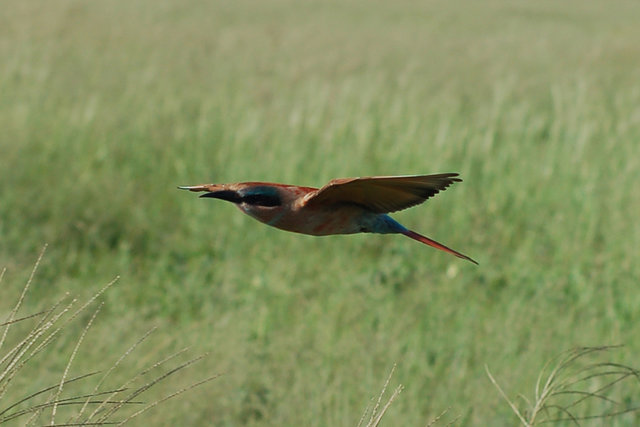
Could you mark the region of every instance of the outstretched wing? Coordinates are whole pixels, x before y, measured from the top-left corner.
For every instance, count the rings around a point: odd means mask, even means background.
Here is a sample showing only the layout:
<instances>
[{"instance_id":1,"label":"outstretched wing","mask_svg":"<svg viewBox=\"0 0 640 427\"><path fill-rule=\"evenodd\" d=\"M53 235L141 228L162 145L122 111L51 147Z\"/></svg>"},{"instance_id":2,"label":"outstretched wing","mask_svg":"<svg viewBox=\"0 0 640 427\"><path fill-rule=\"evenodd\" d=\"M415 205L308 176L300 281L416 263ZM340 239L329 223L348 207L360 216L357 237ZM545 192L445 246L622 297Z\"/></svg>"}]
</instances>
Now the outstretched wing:
<instances>
[{"instance_id":1,"label":"outstretched wing","mask_svg":"<svg viewBox=\"0 0 640 427\"><path fill-rule=\"evenodd\" d=\"M444 173L446 174L399 176L385 176L354 178L334 179L317 191L305 196L305 206L318 206L334 204L355 204L363 206L377 213L388 213L404 209L422 203L439 192L444 190L453 183L462 181L456 173Z\"/></svg>"}]
</instances>

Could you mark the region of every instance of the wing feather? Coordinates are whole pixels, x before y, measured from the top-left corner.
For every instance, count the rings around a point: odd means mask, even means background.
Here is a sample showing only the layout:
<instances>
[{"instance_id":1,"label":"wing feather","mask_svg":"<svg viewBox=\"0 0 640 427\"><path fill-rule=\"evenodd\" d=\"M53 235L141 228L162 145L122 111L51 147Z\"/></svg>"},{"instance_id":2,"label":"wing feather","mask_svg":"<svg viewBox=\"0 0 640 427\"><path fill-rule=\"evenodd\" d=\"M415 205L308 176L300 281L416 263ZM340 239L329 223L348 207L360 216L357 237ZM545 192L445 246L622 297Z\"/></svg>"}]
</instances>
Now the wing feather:
<instances>
[{"instance_id":1,"label":"wing feather","mask_svg":"<svg viewBox=\"0 0 640 427\"><path fill-rule=\"evenodd\" d=\"M305 197L304 205L310 207L331 204L357 204L377 213L387 213L405 209L423 202L448 187L455 182L462 182L457 173L443 173L445 174L399 176L382 176L335 179L320 189L311 193Z\"/></svg>"}]
</instances>

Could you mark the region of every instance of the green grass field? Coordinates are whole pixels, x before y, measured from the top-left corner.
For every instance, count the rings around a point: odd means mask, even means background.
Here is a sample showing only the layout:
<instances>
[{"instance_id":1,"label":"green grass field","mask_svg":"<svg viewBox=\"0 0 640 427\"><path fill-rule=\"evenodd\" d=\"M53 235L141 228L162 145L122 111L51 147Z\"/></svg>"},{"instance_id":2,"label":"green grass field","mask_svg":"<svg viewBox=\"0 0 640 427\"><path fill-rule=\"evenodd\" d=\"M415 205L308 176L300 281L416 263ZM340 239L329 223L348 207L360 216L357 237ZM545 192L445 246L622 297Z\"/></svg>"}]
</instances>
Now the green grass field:
<instances>
[{"instance_id":1,"label":"green grass field","mask_svg":"<svg viewBox=\"0 0 640 427\"><path fill-rule=\"evenodd\" d=\"M120 280L100 298L105 302L73 364L74 374L106 368L154 324L159 328L142 352L118 370L124 380L143 365L188 345L191 355L209 353L206 359L151 391L151 400L218 372L223 376L145 413L135 425L355 426L397 363L389 388L405 385L383 418L383 426L424 426L450 407L436 425L500 426L520 423L485 372L485 364L509 396L533 396L536 379L547 360L575 346L625 344L607 354L607 360L640 368L640 77L640 5L633 1L444 2L436 1L214 1L140 0L135 2L63 0L47 2L8 1L0 17L0 266L7 269L0 287L0 324L14 305L44 243L49 245L20 314L25 315L47 308L68 291L86 300L119 274ZM177 185L258 180L318 186L335 177L460 172L464 180L421 206L394 215L400 222L480 261L478 267L400 236L365 235L316 238L282 232L243 216L232 205L176 190ZM17 378L0 406L57 381L83 328L73 325L46 359L32 364ZM629 407L640 406L639 381L616 385L612 396ZM632 413L606 420L606 425L637 426L640 415ZM577 413L605 412L608 402L595 399Z\"/></svg>"}]
</instances>

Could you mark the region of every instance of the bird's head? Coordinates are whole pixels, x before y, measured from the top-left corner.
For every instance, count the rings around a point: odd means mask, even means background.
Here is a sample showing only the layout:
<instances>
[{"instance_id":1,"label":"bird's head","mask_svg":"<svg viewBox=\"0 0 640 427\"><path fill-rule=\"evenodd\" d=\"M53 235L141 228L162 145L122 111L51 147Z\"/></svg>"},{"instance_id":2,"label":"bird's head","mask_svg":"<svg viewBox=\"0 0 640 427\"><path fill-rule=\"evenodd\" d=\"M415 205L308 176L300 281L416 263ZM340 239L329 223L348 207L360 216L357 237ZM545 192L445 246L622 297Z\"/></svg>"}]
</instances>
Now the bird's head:
<instances>
[{"instance_id":1,"label":"bird's head","mask_svg":"<svg viewBox=\"0 0 640 427\"><path fill-rule=\"evenodd\" d=\"M283 205L283 195L279 186L258 182L254 183L216 184L211 184L178 188L196 192L206 191L199 197L204 198L214 198L228 201L237 205L242 211L255 218L262 221L269 221L275 210Z\"/></svg>"}]
</instances>

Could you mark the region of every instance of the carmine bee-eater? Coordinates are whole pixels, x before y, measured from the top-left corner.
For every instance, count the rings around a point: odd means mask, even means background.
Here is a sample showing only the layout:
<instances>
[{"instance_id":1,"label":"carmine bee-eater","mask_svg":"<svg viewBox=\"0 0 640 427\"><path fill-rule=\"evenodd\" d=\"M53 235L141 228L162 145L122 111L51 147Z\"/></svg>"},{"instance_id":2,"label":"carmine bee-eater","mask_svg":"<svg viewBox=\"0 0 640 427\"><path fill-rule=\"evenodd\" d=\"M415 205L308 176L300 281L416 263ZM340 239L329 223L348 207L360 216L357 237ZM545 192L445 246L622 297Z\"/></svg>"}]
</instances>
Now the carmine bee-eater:
<instances>
[{"instance_id":1,"label":"carmine bee-eater","mask_svg":"<svg viewBox=\"0 0 640 427\"><path fill-rule=\"evenodd\" d=\"M422 203L455 182L460 182L457 172L444 174L400 176L386 176L334 179L320 189L308 187L262 182L247 182L227 184L208 184L192 186L182 186L178 188L195 192L207 192L199 197L222 199L233 203L246 214L266 224L283 230L317 236L339 234L368 233L399 233L423 243L477 264L473 259L431 239L406 228L386 214L397 211Z\"/></svg>"}]
</instances>

